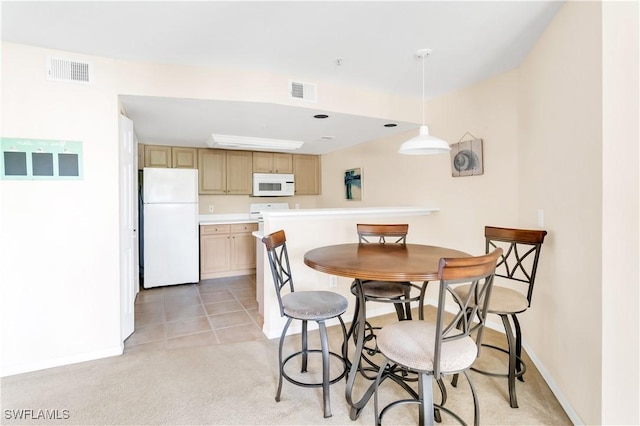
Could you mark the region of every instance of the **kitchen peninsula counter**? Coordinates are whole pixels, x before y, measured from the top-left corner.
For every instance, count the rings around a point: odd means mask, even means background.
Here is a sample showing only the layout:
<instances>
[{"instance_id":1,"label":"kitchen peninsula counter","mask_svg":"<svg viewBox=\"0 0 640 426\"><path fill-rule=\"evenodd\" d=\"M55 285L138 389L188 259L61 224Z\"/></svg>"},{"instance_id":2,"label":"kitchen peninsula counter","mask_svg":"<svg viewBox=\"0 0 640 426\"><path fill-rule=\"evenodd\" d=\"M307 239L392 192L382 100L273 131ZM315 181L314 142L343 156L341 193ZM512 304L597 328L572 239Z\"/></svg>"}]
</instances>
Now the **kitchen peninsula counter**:
<instances>
[{"instance_id":1,"label":"kitchen peninsula counter","mask_svg":"<svg viewBox=\"0 0 640 426\"><path fill-rule=\"evenodd\" d=\"M213 214L211 215L199 215L199 225L209 225L226 224L249 223L257 223L258 221L256 217L252 217L248 214Z\"/></svg>"},{"instance_id":2,"label":"kitchen peninsula counter","mask_svg":"<svg viewBox=\"0 0 640 426\"><path fill-rule=\"evenodd\" d=\"M288 253L295 285L296 291L313 290L331 290L343 295L349 300L349 306L345 318L350 318L353 314L354 298L350 291L352 279L331 276L311 269L304 264L303 259L306 252L316 247L338 244L358 242L356 227L357 223L409 223L408 243L428 243L432 221L427 217L440 209L420 206L399 206L392 207L337 208L315 209L294 209L263 212L263 222L259 230L253 233L256 238L256 295L260 312L264 317L263 332L269 339L280 336L285 320L281 318L267 256L260 238L281 229L286 233ZM375 304L380 306L367 313L372 316L381 315L391 312L394 308L385 304ZM289 328L292 334L299 333L301 329Z\"/></svg>"}]
</instances>

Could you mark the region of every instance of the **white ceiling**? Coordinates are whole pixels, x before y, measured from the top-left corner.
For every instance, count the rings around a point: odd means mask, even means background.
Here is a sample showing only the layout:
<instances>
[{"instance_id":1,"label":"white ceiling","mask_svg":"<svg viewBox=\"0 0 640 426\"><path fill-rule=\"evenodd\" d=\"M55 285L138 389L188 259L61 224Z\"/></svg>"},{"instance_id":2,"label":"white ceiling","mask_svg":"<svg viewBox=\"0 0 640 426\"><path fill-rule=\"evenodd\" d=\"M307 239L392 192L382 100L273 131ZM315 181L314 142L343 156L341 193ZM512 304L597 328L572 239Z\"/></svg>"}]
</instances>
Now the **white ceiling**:
<instances>
[{"instance_id":1,"label":"white ceiling","mask_svg":"<svg viewBox=\"0 0 640 426\"><path fill-rule=\"evenodd\" d=\"M304 82L325 81L419 97L422 93L422 67L414 52L429 47L433 51L426 63L426 96L431 99L517 67L562 5L562 1L364 1L292 1L110 2L12 2L2 1L2 40L118 59L196 66L262 70L293 76ZM416 128L420 123L400 123L394 128L383 127L387 120L332 113L330 119L318 120L311 116L323 111L269 104L124 96L122 102L135 125L140 142L194 146L202 146L211 133L305 140L305 144L299 152L319 154L386 135ZM333 140L326 141L322 136L334 136Z\"/></svg>"}]
</instances>

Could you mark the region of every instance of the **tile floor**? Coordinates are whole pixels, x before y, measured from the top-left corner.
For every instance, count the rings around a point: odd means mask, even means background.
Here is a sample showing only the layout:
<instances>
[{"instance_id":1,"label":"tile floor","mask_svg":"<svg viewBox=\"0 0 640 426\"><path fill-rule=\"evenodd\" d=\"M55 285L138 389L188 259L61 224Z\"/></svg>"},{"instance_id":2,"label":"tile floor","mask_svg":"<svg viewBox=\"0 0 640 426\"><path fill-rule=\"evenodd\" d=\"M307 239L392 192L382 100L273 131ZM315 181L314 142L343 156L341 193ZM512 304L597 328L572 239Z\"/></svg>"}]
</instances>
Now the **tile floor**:
<instances>
[{"instance_id":1,"label":"tile floor","mask_svg":"<svg viewBox=\"0 0 640 426\"><path fill-rule=\"evenodd\" d=\"M206 280L192 284L143 289L137 295L135 309L135 331L125 342L125 352L211 345L266 339L261 329L263 323L257 307L255 275Z\"/></svg>"}]
</instances>

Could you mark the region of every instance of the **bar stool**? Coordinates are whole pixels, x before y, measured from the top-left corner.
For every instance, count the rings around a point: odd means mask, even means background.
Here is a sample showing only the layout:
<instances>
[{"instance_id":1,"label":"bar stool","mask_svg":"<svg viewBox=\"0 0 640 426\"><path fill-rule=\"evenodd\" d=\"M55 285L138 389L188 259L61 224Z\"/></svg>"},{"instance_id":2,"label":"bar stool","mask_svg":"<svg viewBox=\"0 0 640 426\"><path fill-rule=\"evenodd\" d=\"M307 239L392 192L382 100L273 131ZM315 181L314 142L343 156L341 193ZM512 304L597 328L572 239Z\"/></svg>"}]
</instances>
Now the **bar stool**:
<instances>
[{"instance_id":1,"label":"bar stool","mask_svg":"<svg viewBox=\"0 0 640 426\"><path fill-rule=\"evenodd\" d=\"M346 328L341 316L347 311L348 303L346 298L334 292L322 291L295 291L289 261L284 230L280 230L262 238L266 248L280 309L281 316L288 318L281 335L279 345L279 381L275 399L280 402L283 378L296 385L304 387L322 387L324 417L331 417L330 394L330 386L346 376L347 368L347 345ZM322 382L316 383L305 383L294 379L285 372L285 365L294 358L301 357L301 373L307 373L308 353L322 353ZM302 321L301 350L289 355L283 361L283 346L288 328L294 319ZM341 356L330 351L327 336L325 321L333 318L338 318L342 329L343 339ZM318 324L321 344L321 349L308 349L308 342L307 325L308 321L314 321ZM338 359L342 364L341 372L336 378L330 379L330 357ZM288 293L282 295L284 287L288 287Z\"/></svg>"},{"instance_id":2,"label":"bar stool","mask_svg":"<svg viewBox=\"0 0 640 426\"><path fill-rule=\"evenodd\" d=\"M498 263L495 276L523 286L523 292L497 285L494 286L493 293L488 312L499 316L504 326L508 349L486 344L482 345L502 352L509 354L508 368L507 373L490 372L472 366L473 371L486 375L504 377L508 377L508 384L510 404L511 408L518 408L515 383L516 378L524 382L523 376L526 371L526 367L521 358L522 344L521 328L517 316L527 310L531 305L531 301L541 247L548 232L542 230L531 230L485 226L485 252L502 246L504 252ZM465 297L469 290L469 286L459 286L454 291L461 297ZM514 322L515 334L510 324L509 316ZM452 381L453 386L457 386L457 374Z\"/></svg>"},{"instance_id":3,"label":"bar stool","mask_svg":"<svg viewBox=\"0 0 640 426\"><path fill-rule=\"evenodd\" d=\"M415 288L420 293L423 287L408 282L395 282L371 280L362 281L363 294L365 302L393 303L399 320L412 320L410 302L422 300L420 294L412 296L411 291ZM409 226L408 224L357 224L359 243L364 244L405 244ZM359 300L356 296L356 305L354 311L354 319L347 334L348 338L355 334L355 327L359 325L355 320L358 316L360 308ZM375 330L380 328L365 323L366 333L365 342L375 341ZM367 377L365 371L378 371L378 365L363 354L362 359L370 366L362 369L361 373ZM369 356L377 354L377 347L365 345L364 349ZM356 295L356 281L351 286L351 293ZM422 311L419 315L422 319Z\"/></svg>"},{"instance_id":4,"label":"bar stool","mask_svg":"<svg viewBox=\"0 0 640 426\"><path fill-rule=\"evenodd\" d=\"M436 321L400 321L382 327L378 334L377 341L380 352L385 356L385 362L381 367L375 380L374 407L377 425L381 424L383 416L392 408L402 404L419 404L419 425L434 425L435 408L441 410L449 414L461 423L465 424L459 415L441 405L435 405L433 401L432 378L439 382L445 374L462 373L467 377L474 403L474 425L479 425L480 416L478 399L472 382L466 372L478 356L489 303L492 296L493 281L497 260L503 250L499 248L484 256L440 259L438 277L440 281L438 296ZM418 383L417 392L403 386L410 394L410 398L394 401L388 404L380 411L378 402L382 382L390 377L396 383L399 377L389 374L398 368L405 369L418 374ZM447 295L457 296L454 291L454 286L468 282L468 297L458 300L460 310L452 316L445 309Z\"/></svg>"}]
</instances>

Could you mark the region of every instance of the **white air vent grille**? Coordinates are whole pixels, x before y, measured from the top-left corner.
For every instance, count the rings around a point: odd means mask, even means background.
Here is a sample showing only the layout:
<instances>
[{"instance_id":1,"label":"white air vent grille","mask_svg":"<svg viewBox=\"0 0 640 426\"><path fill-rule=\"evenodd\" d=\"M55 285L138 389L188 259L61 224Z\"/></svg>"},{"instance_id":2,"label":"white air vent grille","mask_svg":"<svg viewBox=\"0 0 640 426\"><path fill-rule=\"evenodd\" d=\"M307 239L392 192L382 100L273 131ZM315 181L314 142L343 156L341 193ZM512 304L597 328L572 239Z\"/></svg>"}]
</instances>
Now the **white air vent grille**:
<instances>
[{"instance_id":1,"label":"white air vent grille","mask_svg":"<svg viewBox=\"0 0 640 426\"><path fill-rule=\"evenodd\" d=\"M91 63L85 62L81 62L65 59L49 57L47 59L47 80L81 83L88 84L93 84L93 68Z\"/></svg>"},{"instance_id":2,"label":"white air vent grille","mask_svg":"<svg viewBox=\"0 0 640 426\"><path fill-rule=\"evenodd\" d=\"M289 89L290 97L292 98L299 99L310 102L317 102L317 88L316 84L290 81Z\"/></svg>"}]
</instances>

